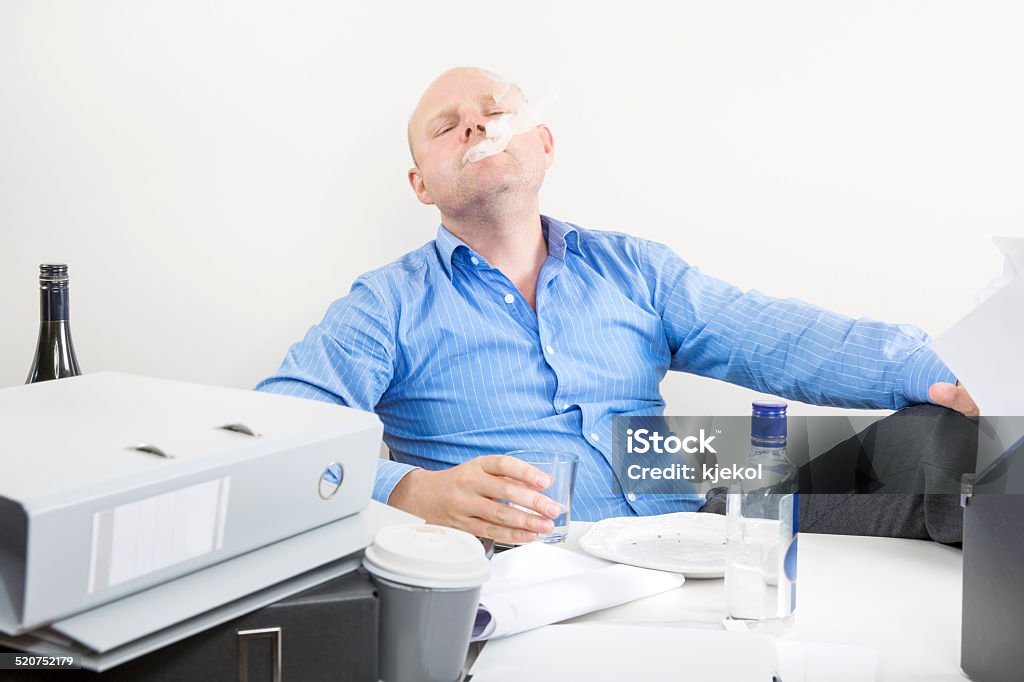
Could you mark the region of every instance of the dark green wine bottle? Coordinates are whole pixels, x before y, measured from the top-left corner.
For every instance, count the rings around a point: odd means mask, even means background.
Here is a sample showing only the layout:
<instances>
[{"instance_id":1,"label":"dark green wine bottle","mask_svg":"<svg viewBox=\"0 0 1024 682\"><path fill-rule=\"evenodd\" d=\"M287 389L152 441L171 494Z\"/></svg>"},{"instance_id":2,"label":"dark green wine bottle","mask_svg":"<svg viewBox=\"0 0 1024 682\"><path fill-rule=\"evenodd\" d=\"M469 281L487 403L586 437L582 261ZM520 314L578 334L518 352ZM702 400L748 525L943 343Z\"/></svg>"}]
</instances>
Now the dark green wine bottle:
<instances>
[{"instance_id":1,"label":"dark green wine bottle","mask_svg":"<svg viewBox=\"0 0 1024 682\"><path fill-rule=\"evenodd\" d=\"M40 326L36 353L26 383L31 383L80 375L81 373L72 342L69 320L68 269L66 264L40 264Z\"/></svg>"}]
</instances>

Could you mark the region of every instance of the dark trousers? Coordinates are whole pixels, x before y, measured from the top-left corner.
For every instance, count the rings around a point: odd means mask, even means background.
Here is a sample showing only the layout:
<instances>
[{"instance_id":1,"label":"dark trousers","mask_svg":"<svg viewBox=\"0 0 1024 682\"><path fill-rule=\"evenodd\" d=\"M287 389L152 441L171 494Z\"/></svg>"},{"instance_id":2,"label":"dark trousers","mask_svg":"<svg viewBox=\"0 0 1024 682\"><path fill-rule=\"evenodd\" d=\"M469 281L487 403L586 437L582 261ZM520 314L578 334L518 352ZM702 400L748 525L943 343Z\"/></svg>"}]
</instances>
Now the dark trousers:
<instances>
[{"instance_id":1,"label":"dark trousers","mask_svg":"<svg viewBox=\"0 0 1024 682\"><path fill-rule=\"evenodd\" d=\"M975 471L977 443L977 423L952 410L927 403L908 407L872 424L861 432L837 445L800 468L799 532L929 539L948 544L961 543L963 518L959 492L961 475ZM716 488L708 493L701 512L725 513L725 488Z\"/></svg>"}]
</instances>

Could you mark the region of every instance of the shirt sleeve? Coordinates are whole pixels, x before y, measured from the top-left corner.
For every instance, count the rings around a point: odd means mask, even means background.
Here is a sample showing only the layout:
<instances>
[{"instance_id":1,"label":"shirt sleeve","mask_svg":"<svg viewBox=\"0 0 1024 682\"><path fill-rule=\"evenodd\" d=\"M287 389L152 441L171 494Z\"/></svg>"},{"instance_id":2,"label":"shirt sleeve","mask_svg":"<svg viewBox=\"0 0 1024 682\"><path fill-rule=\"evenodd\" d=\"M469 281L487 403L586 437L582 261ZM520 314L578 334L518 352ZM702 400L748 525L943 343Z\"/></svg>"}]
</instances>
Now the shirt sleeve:
<instances>
[{"instance_id":1,"label":"shirt sleeve","mask_svg":"<svg viewBox=\"0 0 1024 682\"><path fill-rule=\"evenodd\" d=\"M292 345L280 367L274 374L258 383L255 390L324 401L372 412L394 375L395 339L395 321L386 300L375 289L371 280L364 277L356 281L348 295L332 303L321 322L311 328L302 340ZM394 487L414 467L383 459L379 461L373 495L374 499L386 503Z\"/></svg>"},{"instance_id":2,"label":"shirt sleeve","mask_svg":"<svg viewBox=\"0 0 1024 682\"><path fill-rule=\"evenodd\" d=\"M928 386L938 381L955 381L955 377L928 345L930 337L913 325L889 324L865 318L852 319L796 299L775 299L754 290L744 292L691 266L662 243L646 242L645 275L652 290L652 303L661 315L671 355L671 369L729 381L758 391L809 403L844 407L899 409L913 403L928 402Z\"/></svg>"}]
</instances>

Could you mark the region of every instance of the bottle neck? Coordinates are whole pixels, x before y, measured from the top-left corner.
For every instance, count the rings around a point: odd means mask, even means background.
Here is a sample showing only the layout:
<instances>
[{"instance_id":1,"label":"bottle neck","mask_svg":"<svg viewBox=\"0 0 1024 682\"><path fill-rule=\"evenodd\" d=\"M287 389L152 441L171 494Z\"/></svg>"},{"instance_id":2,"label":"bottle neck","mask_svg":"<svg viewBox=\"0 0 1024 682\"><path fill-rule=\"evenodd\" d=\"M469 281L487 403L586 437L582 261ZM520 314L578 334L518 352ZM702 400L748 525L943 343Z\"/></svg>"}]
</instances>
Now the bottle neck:
<instances>
[{"instance_id":1,"label":"bottle neck","mask_svg":"<svg viewBox=\"0 0 1024 682\"><path fill-rule=\"evenodd\" d=\"M786 438L780 438L762 439L752 437L750 443L751 450L768 455L773 455L781 457L787 457L786 448Z\"/></svg>"},{"instance_id":2,"label":"bottle neck","mask_svg":"<svg viewBox=\"0 0 1024 682\"><path fill-rule=\"evenodd\" d=\"M67 284L59 286L54 283L41 285L40 292L40 322L69 321L69 300Z\"/></svg>"}]
</instances>

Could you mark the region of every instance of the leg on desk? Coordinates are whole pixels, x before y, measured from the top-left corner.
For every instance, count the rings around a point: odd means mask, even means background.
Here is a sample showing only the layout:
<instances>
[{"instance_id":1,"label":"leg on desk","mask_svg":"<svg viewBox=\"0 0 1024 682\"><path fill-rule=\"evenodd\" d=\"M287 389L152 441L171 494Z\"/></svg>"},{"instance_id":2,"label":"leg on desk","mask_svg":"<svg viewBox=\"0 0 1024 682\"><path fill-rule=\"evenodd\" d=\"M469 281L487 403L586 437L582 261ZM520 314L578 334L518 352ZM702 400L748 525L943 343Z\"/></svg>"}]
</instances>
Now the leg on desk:
<instances>
[{"instance_id":1,"label":"leg on desk","mask_svg":"<svg viewBox=\"0 0 1024 682\"><path fill-rule=\"evenodd\" d=\"M978 424L958 413L935 405L923 404L908 407L875 423L800 467L800 532L930 539L947 544L960 543L962 536L962 512L959 495L961 474L975 471ZM724 488L708 493L708 499L701 511L724 513Z\"/></svg>"}]
</instances>

